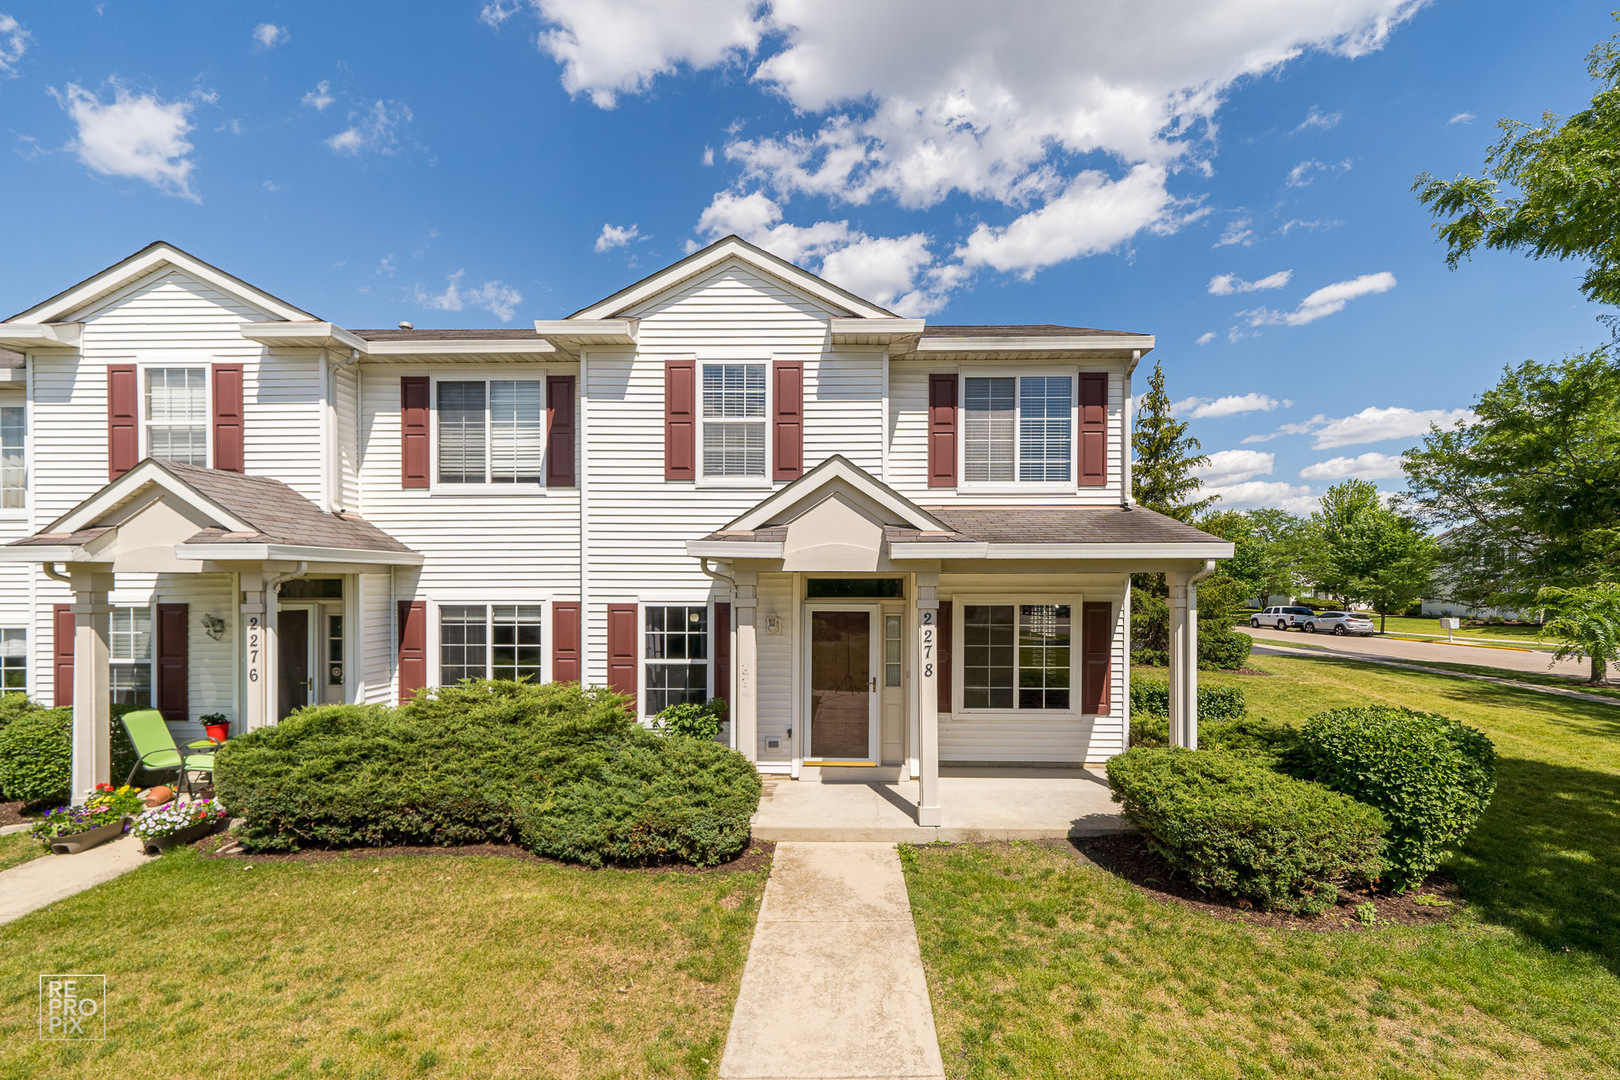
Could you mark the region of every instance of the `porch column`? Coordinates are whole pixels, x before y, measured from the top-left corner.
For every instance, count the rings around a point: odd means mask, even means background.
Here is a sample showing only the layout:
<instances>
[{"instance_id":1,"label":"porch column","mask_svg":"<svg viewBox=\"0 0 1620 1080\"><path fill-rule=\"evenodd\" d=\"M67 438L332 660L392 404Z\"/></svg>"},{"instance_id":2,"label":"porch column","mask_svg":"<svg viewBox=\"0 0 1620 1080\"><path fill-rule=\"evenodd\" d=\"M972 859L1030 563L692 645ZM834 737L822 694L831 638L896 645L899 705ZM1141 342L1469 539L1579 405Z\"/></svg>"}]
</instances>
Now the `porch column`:
<instances>
[{"instance_id":1,"label":"porch column","mask_svg":"<svg viewBox=\"0 0 1620 1080\"><path fill-rule=\"evenodd\" d=\"M735 639L732 659L736 689L731 711L737 749L750 762L758 761L757 718L757 571L741 571L736 572L733 605L735 624Z\"/></svg>"},{"instance_id":2,"label":"porch column","mask_svg":"<svg viewBox=\"0 0 1620 1080\"><path fill-rule=\"evenodd\" d=\"M114 585L114 576L107 565L71 566L70 571L74 620L73 709L71 760L72 798L79 803L94 792L97 783L112 783L110 747L109 594Z\"/></svg>"},{"instance_id":3,"label":"porch column","mask_svg":"<svg viewBox=\"0 0 1620 1080\"><path fill-rule=\"evenodd\" d=\"M1169 670L1169 723L1171 745L1197 749L1197 648L1196 586L1189 581L1192 575L1184 571L1167 572L1169 594L1170 639L1168 652Z\"/></svg>"},{"instance_id":4,"label":"porch column","mask_svg":"<svg viewBox=\"0 0 1620 1080\"><path fill-rule=\"evenodd\" d=\"M268 608L274 601L274 596L267 597L265 575L261 570L240 574L241 602L240 607L242 659L241 726L244 731L255 730L274 722L274 695L272 691L273 668L269 661L269 629L267 624Z\"/></svg>"},{"instance_id":5,"label":"porch column","mask_svg":"<svg viewBox=\"0 0 1620 1080\"><path fill-rule=\"evenodd\" d=\"M917 624L914 666L917 676L913 681L917 695L919 784L918 825L937 828L942 822L939 788L938 683L938 572L918 572L915 576Z\"/></svg>"}]
</instances>

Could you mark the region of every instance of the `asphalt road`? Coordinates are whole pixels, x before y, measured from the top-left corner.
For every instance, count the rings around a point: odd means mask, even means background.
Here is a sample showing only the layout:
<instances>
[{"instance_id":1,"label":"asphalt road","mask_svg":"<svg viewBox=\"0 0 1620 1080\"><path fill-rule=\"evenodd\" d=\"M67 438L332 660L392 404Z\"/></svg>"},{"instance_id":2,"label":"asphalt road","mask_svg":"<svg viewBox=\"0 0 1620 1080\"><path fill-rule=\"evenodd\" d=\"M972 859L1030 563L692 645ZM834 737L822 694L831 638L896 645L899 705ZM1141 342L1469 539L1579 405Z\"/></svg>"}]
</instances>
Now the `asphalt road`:
<instances>
[{"instance_id":1,"label":"asphalt road","mask_svg":"<svg viewBox=\"0 0 1620 1080\"><path fill-rule=\"evenodd\" d=\"M1377 637L1336 636L1322 633L1307 634L1301 630L1254 629L1245 625L1236 628L1255 639L1257 645L1272 641L1309 644L1337 654L1367 658L1462 664L1490 667L1512 672L1551 673L1576 676L1584 679L1589 673L1589 664L1583 660L1554 661L1549 653L1440 642L1425 642ZM1615 665L1611 672L1611 679L1620 674L1620 665Z\"/></svg>"}]
</instances>

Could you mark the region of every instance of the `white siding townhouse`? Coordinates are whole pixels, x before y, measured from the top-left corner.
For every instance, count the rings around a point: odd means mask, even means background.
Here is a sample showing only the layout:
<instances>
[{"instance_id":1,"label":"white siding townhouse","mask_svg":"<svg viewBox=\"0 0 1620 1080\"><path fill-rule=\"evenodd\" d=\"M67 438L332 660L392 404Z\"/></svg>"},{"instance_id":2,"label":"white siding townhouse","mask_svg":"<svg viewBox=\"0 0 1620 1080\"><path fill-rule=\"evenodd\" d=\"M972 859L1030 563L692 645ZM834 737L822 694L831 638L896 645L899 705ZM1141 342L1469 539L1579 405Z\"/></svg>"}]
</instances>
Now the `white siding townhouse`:
<instances>
[{"instance_id":1,"label":"white siding townhouse","mask_svg":"<svg viewBox=\"0 0 1620 1080\"><path fill-rule=\"evenodd\" d=\"M723 697L730 703L725 738L763 770L810 779L832 765L921 780L920 823L937 824L940 763L1099 763L1127 745L1129 573L1164 570L1172 580L1174 734L1196 741L1196 585L1231 545L1131 503L1129 447L1133 373L1152 336L1062 326L938 326L903 318L733 237L718 242L568 317L496 330L348 330L159 242L0 324L0 524L0 674L5 686L75 710L75 790L107 778L110 702L160 707L179 738L196 736L199 716L223 712L239 732L272 723L309 702L393 702L473 675L585 681L630 693L645 717L673 702Z\"/></svg>"}]
</instances>

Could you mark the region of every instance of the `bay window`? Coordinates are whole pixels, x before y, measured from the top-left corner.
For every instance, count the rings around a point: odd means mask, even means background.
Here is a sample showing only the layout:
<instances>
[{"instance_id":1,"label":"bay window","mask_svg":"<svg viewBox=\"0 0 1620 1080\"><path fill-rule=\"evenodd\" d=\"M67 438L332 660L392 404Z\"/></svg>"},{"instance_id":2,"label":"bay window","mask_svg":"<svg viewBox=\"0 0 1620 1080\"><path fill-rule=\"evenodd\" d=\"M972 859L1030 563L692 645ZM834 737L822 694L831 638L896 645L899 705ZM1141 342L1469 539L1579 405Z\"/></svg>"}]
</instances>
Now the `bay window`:
<instances>
[{"instance_id":1,"label":"bay window","mask_svg":"<svg viewBox=\"0 0 1620 1080\"><path fill-rule=\"evenodd\" d=\"M485 678L539 682L544 678L542 641L543 605L440 605L439 611L440 653L440 686L453 686L465 679Z\"/></svg>"},{"instance_id":2,"label":"bay window","mask_svg":"<svg viewBox=\"0 0 1620 1080\"><path fill-rule=\"evenodd\" d=\"M445 484L541 484L545 438L545 413L543 387L541 380L439 380L437 386L438 483Z\"/></svg>"},{"instance_id":3,"label":"bay window","mask_svg":"<svg viewBox=\"0 0 1620 1080\"><path fill-rule=\"evenodd\" d=\"M207 467L207 433L210 416L207 398L207 372L199 367L146 368L145 406L146 456Z\"/></svg>"},{"instance_id":4,"label":"bay window","mask_svg":"<svg viewBox=\"0 0 1620 1080\"><path fill-rule=\"evenodd\" d=\"M1074 378L1065 374L970 377L963 378L963 479L965 483L1031 483L1064 484L1072 481L1074 468L1073 431Z\"/></svg>"},{"instance_id":5,"label":"bay window","mask_svg":"<svg viewBox=\"0 0 1620 1080\"><path fill-rule=\"evenodd\" d=\"M766 371L763 363L712 363L702 365L702 473L704 477L748 477L764 479L766 473Z\"/></svg>"},{"instance_id":6,"label":"bay window","mask_svg":"<svg viewBox=\"0 0 1620 1080\"><path fill-rule=\"evenodd\" d=\"M964 604L962 608L962 705L965 710L1068 711L1071 705L1071 606L1067 604Z\"/></svg>"},{"instance_id":7,"label":"bay window","mask_svg":"<svg viewBox=\"0 0 1620 1080\"><path fill-rule=\"evenodd\" d=\"M708 700L708 615L706 605L649 605L644 608L645 627L644 666L645 679L644 710L647 715L656 715L669 705L686 702L701 704Z\"/></svg>"}]
</instances>

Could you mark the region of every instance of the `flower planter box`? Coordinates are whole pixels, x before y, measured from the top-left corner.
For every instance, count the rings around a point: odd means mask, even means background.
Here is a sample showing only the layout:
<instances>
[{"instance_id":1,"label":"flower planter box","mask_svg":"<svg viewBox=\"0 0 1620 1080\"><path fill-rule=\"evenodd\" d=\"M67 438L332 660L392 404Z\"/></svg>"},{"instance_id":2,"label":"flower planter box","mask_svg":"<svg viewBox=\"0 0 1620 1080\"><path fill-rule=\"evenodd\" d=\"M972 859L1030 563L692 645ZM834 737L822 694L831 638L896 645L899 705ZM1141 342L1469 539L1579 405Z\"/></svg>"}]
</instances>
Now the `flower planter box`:
<instances>
[{"instance_id":1,"label":"flower planter box","mask_svg":"<svg viewBox=\"0 0 1620 1080\"><path fill-rule=\"evenodd\" d=\"M52 839L50 845L53 854L76 854L118 837L122 835L131 820L126 818L119 821L78 833L60 836Z\"/></svg>"},{"instance_id":2,"label":"flower planter box","mask_svg":"<svg viewBox=\"0 0 1620 1080\"><path fill-rule=\"evenodd\" d=\"M201 821L170 834L143 840L145 854L159 855L171 847L192 843L214 832L222 822L218 819Z\"/></svg>"}]
</instances>

